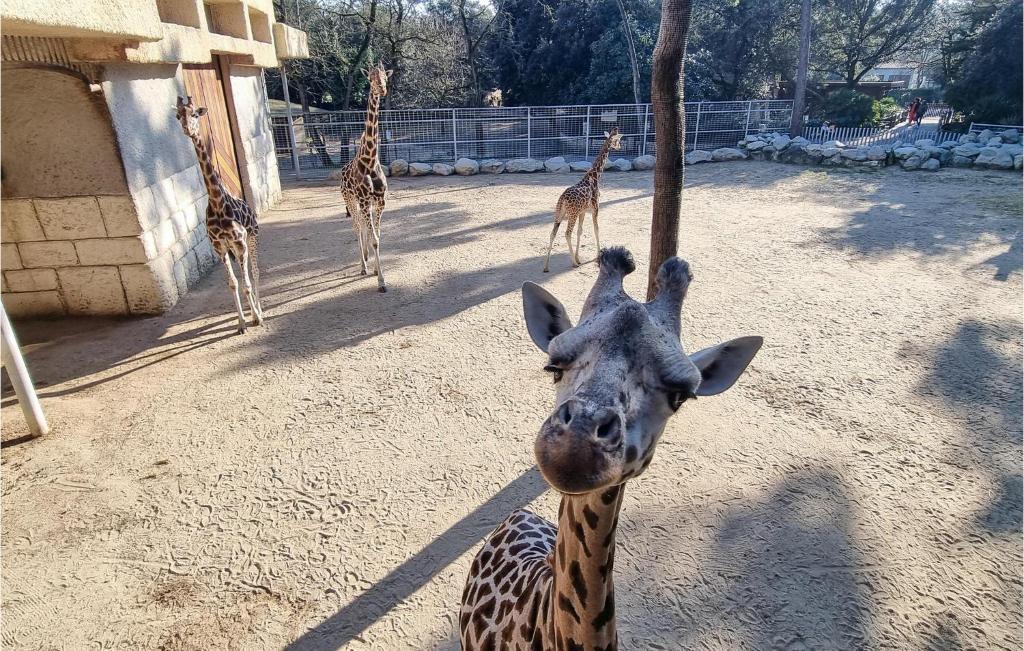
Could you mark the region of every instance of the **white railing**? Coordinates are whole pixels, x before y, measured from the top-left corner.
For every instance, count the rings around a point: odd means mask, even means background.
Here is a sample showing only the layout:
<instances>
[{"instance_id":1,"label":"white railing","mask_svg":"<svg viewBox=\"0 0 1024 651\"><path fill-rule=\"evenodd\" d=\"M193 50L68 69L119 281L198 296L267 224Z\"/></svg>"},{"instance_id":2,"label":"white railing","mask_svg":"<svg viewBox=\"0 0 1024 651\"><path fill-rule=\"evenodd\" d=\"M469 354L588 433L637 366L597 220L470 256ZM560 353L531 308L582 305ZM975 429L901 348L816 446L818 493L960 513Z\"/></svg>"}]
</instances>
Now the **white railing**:
<instances>
[{"instance_id":1,"label":"white railing","mask_svg":"<svg viewBox=\"0 0 1024 651\"><path fill-rule=\"evenodd\" d=\"M655 153L654 127L650 104L395 110L380 112L380 159L385 165L399 158L409 162L450 163L462 157L478 159L547 158L561 155L569 161L592 159L602 144L604 132L616 125L622 135L622 150L615 155L628 158ZM294 113L290 129L287 115L273 115L275 146L281 174L299 178L324 178L354 157L364 127L365 111ZM686 149L733 146L748 133L788 130L793 104L791 100L754 100L729 102L685 102L687 124Z\"/></svg>"},{"instance_id":2,"label":"white railing","mask_svg":"<svg viewBox=\"0 0 1024 651\"><path fill-rule=\"evenodd\" d=\"M1014 129L1020 132L1024 132L1024 127L1021 126L977 123L972 122L969 129L968 133L979 133L982 131L987 129L996 133L1004 131L1008 129Z\"/></svg>"},{"instance_id":3,"label":"white railing","mask_svg":"<svg viewBox=\"0 0 1024 651\"><path fill-rule=\"evenodd\" d=\"M890 129L874 128L875 127L847 128L843 127L827 129L820 127L806 127L802 136L815 143L822 143L832 141L838 141L848 145L865 146L889 144L899 141L911 144L918 140L928 139L933 140L935 144L958 139L961 134L944 131L938 128L927 126L904 125Z\"/></svg>"}]
</instances>

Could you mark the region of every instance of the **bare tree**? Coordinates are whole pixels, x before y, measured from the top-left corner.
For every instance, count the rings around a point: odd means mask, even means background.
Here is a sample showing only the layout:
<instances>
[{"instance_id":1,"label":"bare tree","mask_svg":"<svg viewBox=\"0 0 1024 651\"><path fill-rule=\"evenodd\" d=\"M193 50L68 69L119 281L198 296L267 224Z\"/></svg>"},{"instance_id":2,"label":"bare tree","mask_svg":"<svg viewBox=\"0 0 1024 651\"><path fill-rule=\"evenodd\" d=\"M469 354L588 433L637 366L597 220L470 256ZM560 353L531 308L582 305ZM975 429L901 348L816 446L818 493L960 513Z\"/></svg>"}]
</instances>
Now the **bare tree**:
<instances>
[{"instance_id":1,"label":"bare tree","mask_svg":"<svg viewBox=\"0 0 1024 651\"><path fill-rule=\"evenodd\" d=\"M691 0L663 0L659 30L653 57L651 99L655 125L657 155L654 174L654 193L647 300L653 299L655 292L654 284L657 272L663 262L677 253L681 194L684 174L685 116L683 109L684 92L683 83L683 65L692 11Z\"/></svg>"},{"instance_id":2,"label":"bare tree","mask_svg":"<svg viewBox=\"0 0 1024 651\"><path fill-rule=\"evenodd\" d=\"M633 87L634 103L639 105L641 102L640 77L638 60L633 35L633 31L626 12L623 0L616 0L622 19L622 26L626 36L629 56L631 66Z\"/></svg>"},{"instance_id":3,"label":"bare tree","mask_svg":"<svg viewBox=\"0 0 1024 651\"><path fill-rule=\"evenodd\" d=\"M808 65L810 46L811 16L811 0L802 0L800 24L800 41L797 72L795 83L793 112L790 127L790 135L796 137L802 134L803 128L803 120L805 109Z\"/></svg>"},{"instance_id":4,"label":"bare tree","mask_svg":"<svg viewBox=\"0 0 1024 651\"><path fill-rule=\"evenodd\" d=\"M502 9L501 2L497 2L492 14L487 22L479 29L479 33L474 36L474 27L490 8L485 5L474 11L472 7L467 8L467 0L458 0L457 4L459 21L463 32L466 62L470 72L471 96L473 104L479 106L483 98L483 90L481 82L480 66L478 51L484 39L488 34Z\"/></svg>"}]
</instances>

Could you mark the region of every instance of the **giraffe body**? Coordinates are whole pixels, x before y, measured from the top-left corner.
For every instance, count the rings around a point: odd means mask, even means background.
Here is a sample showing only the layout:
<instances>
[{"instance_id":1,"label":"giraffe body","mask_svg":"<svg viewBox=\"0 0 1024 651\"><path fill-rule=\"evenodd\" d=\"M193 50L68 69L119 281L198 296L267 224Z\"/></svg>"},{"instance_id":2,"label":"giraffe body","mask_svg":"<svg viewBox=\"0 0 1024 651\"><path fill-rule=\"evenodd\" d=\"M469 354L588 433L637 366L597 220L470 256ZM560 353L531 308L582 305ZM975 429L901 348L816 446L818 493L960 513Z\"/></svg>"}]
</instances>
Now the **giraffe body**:
<instances>
[{"instance_id":1,"label":"giraffe body","mask_svg":"<svg viewBox=\"0 0 1024 651\"><path fill-rule=\"evenodd\" d=\"M195 106L191 97L184 99L179 97L176 109L176 115L185 133L193 142L208 194L206 217L207 232L214 250L224 264L238 314L238 330L240 334L246 332L246 320L243 310L242 294L249 309L253 325L261 325L263 321L263 312L259 295L258 236L259 228L255 212L247 202L233 195L224 187L199 128L199 119L206 114L206 108ZM231 261L232 257L238 265L242 281L241 286L237 280Z\"/></svg>"},{"instance_id":2,"label":"giraffe body","mask_svg":"<svg viewBox=\"0 0 1024 651\"><path fill-rule=\"evenodd\" d=\"M528 511L516 511L488 536L470 568L458 617L463 650L507 649L537 651L615 651L618 646L613 575L617 526L626 482L647 470L668 419L690 397L715 395L729 389L760 349L761 337L741 337L687 356L680 342L681 308L691 277L687 263L673 257L664 263L658 274L656 299L642 305L623 291L622 278L636 268L626 249L606 249L599 252L599 275L584 305L580 323L574 327L560 302L539 286L528 282L523 287L524 312L531 339L549 356L545 369L554 376L557 407L543 424L533 445L538 467L547 482L562 495L557 528Z\"/></svg>"},{"instance_id":3,"label":"giraffe body","mask_svg":"<svg viewBox=\"0 0 1024 651\"><path fill-rule=\"evenodd\" d=\"M386 292L387 288L380 261L379 252L382 214L386 205L387 179L377 155L379 134L378 125L380 98L387 95L387 80L392 73L379 65L365 71L370 80L370 89L367 114L357 156L342 168L340 179L341 191L348 215L352 220L359 244L361 271L364 275L368 273L367 265L371 248L374 256L379 292Z\"/></svg>"},{"instance_id":4,"label":"giraffe body","mask_svg":"<svg viewBox=\"0 0 1024 651\"><path fill-rule=\"evenodd\" d=\"M621 149L621 137L616 126L611 131L605 133L606 139L591 168L579 182L563 191L556 204L553 227L550 235L549 246L543 271L549 272L549 262L554 240L562 223L567 221L566 238L573 267L580 266L579 250L584 220L587 214L592 216L596 245L600 251L599 228L598 219L600 195L599 187L604 165L609 151ZM572 242L572 235L576 229L576 243L574 248Z\"/></svg>"}]
</instances>

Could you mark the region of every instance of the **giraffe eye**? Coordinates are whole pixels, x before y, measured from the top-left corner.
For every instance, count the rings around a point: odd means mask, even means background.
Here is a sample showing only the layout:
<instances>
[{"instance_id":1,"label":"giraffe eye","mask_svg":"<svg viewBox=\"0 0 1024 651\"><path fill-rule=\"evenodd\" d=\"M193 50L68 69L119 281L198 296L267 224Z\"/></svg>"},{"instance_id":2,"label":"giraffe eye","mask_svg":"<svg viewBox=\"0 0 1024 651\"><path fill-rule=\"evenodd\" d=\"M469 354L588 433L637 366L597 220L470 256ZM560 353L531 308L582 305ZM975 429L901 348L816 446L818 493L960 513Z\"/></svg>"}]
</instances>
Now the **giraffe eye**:
<instances>
[{"instance_id":1,"label":"giraffe eye","mask_svg":"<svg viewBox=\"0 0 1024 651\"><path fill-rule=\"evenodd\" d=\"M553 379L556 384L562 380L564 372L564 369L553 365L548 365L544 367L544 370L552 374Z\"/></svg>"},{"instance_id":2,"label":"giraffe eye","mask_svg":"<svg viewBox=\"0 0 1024 651\"><path fill-rule=\"evenodd\" d=\"M689 399L695 397L691 390L687 389L686 390L670 392L667 396L670 408L675 412Z\"/></svg>"}]
</instances>

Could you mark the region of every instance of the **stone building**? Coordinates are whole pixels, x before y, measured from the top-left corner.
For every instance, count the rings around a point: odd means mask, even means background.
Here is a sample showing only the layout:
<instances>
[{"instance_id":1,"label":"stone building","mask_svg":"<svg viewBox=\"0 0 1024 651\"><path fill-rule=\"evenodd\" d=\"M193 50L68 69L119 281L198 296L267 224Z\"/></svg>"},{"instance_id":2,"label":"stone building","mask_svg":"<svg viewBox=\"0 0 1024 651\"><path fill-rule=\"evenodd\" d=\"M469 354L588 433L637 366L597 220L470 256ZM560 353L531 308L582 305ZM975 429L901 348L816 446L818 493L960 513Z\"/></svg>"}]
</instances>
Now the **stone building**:
<instances>
[{"instance_id":1,"label":"stone building","mask_svg":"<svg viewBox=\"0 0 1024 651\"><path fill-rule=\"evenodd\" d=\"M174 117L177 96L191 95L210 111L204 125L224 183L261 212L278 200L281 193L262 68L277 67L282 59L308 57L305 33L274 21L272 0L3 0L2 9L2 75L0 79L1 227L2 300L11 316L104 315L155 314L167 310L216 262L205 231L206 191L193 148Z\"/></svg>"}]
</instances>

